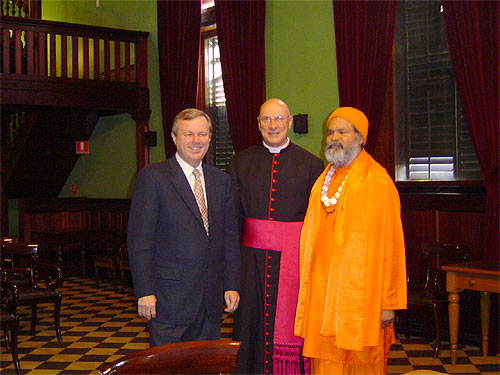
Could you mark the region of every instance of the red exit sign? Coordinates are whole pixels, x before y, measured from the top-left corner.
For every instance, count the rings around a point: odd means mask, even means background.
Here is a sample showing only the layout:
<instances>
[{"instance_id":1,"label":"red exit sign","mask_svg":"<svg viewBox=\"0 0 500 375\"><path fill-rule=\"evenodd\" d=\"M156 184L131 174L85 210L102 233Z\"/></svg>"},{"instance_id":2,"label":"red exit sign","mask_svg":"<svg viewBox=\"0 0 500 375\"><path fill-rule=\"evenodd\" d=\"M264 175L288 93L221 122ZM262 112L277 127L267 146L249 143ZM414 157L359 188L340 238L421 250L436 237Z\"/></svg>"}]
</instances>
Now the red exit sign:
<instances>
[{"instance_id":1,"label":"red exit sign","mask_svg":"<svg viewBox=\"0 0 500 375\"><path fill-rule=\"evenodd\" d=\"M76 141L76 154L89 154L89 148L88 141Z\"/></svg>"}]
</instances>

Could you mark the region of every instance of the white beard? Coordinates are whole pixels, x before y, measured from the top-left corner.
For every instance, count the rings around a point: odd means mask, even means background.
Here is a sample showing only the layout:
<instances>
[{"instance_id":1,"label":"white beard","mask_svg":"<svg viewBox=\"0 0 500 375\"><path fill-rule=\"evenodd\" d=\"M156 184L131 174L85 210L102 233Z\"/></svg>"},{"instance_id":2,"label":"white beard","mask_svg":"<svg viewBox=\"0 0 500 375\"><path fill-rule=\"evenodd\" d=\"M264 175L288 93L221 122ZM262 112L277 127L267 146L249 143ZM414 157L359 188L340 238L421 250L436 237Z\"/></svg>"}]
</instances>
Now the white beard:
<instances>
[{"instance_id":1,"label":"white beard","mask_svg":"<svg viewBox=\"0 0 500 375\"><path fill-rule=\"evenodd\" d=\"M332 164L336 168L341 168L346 166L353 162L361 150L361 146L355 142L352 142L344 147L339 143L335 142L331 142L325 146L325 156L328 162Z\"/></svg>"}]
</instances>

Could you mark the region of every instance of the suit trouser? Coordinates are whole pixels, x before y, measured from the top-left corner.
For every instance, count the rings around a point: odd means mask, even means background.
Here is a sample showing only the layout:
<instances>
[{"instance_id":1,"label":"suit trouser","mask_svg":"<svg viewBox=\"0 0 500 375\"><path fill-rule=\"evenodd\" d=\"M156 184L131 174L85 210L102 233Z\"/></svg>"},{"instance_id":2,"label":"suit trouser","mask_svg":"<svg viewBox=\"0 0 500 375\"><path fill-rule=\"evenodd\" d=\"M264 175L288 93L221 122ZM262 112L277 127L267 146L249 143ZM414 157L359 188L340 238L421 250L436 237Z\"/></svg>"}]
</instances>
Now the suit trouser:
<instances>
[{"instance_id":1,"label":"suit trouser","mask_svg":"<svg viewBox=\"0 0 500 375\"><path fill-rule=\"evenodd\" d=\"M185 341L216 340L220 340L220 323L214 323L209 320L205 303L202 304L202 309L193 323L187 325L158 322L156 318L149 320L150 347L171 343Z\"/></svg>"}]
</instances>

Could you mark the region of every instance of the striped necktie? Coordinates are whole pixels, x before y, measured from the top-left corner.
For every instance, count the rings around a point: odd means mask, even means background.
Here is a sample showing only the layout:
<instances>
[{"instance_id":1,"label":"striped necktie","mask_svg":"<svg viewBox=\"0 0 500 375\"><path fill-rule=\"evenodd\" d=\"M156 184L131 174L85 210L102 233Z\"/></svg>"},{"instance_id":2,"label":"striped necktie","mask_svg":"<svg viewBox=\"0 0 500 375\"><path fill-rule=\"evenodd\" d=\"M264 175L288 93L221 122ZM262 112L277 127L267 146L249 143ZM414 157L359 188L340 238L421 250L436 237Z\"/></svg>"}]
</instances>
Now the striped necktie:
<instances>
[{"instance_id":1,"label":"striped necktie","mask_svg":"<svg viewBox=\"0 0 500 375\"><path fill-rule=\"evenodd\" d=\"M201 181L200 173L198 169L194 169L192 173L195 177L194 190L194 195L200 211L202 217L205 230L208 236L209 231L208 220L208 213L207 208L205 202L204 194L202 186Z\"/></svg>"}]
</instances>

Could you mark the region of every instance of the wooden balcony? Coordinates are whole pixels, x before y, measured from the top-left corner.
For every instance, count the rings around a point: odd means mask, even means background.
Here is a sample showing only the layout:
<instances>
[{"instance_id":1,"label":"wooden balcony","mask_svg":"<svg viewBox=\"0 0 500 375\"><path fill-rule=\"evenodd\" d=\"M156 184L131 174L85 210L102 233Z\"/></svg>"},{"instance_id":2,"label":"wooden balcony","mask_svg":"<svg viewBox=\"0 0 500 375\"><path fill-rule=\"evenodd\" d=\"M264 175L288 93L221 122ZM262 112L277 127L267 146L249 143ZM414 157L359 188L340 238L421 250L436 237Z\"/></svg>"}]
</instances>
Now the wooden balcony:
<instances>
[{"instance_id":1,"label":"wooden balcony","mask_svg":"<svg viewBox=\"0 0 500 375\"><path fill-rule=\"evenodd\" d=\"M147 40L149 33L83 25L5 16L1 16L0 21L1 36L0 43L1 59L0 63L1 97L1 104L33 105L88 108L101 110L103 114L127 112L133 114L149 113Z\"/></svg>"}]
</instances>

